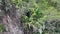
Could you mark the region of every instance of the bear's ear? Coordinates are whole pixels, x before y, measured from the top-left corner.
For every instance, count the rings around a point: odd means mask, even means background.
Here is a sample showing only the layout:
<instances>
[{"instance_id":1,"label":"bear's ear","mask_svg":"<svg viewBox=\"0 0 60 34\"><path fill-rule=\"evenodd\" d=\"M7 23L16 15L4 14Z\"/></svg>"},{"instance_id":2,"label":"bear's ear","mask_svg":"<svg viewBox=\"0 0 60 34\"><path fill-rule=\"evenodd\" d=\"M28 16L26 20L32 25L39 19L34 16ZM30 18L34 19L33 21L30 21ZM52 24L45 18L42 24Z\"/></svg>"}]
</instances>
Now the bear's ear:
<instances>
[{"instance_id":1,"label":"bear's ear","mask_svg":"<svg viewBox=\"0 0 60 34\"><path fill-rule=\"evenodd\" d=\"M29 19L30 15L30 12L26 12L26 15Z\"/></svg>"}]
</instances>

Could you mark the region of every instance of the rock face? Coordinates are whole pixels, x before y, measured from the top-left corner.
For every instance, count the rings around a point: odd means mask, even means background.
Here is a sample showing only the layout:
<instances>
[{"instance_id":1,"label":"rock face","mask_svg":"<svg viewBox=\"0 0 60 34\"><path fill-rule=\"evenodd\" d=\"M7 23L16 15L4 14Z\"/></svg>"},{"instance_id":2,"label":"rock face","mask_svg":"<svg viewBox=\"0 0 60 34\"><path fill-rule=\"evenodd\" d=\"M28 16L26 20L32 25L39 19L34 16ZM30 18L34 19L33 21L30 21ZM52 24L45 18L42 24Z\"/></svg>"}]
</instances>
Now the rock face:
<instances>
[{"instance_id":1,"label":"rock face","mask_svg":"<svg viewBox=\"0 0 60 34\"><path fill-rule=\"evenodd\" d=\"M0 6L2 7L0 8L2 13L3 13L2 17L3 15L2 22L5 26L6 28L6 30L7 32L1 34L24 34L23 31L23 25L19 25L21 24L20 17L21 19L21 13L20 15L18 10L20 9L18 9L14 6L10 0L9 1L7 0L1 0L1 2L2 2ZM20 28L20 26L21 26L21 27Z\"/></svg>"},{"instance_id":2,"label":"rock face","mask_svg":"<svg viewBox=\"0 0 60 34\"><path fill-rule=\"evenodd\" d=\"M33 27L30 27L30 31L29 31L26 29L25 29L21 19L22 15L21 17L22 13L21 15L20 12L19 8L16 8L16 7L12 2L11 0L0 0L0 12L1 16L0 17L0 22L3 23L3 24L6 28L6 32L0 33L1 34L33 34ZM23 10L23 9L22 8L22 10ZM1 14L1 13L2 13L3 14ZM28 15L28 17L29 17L29 16Z\"/></svg>"}]
</instances>

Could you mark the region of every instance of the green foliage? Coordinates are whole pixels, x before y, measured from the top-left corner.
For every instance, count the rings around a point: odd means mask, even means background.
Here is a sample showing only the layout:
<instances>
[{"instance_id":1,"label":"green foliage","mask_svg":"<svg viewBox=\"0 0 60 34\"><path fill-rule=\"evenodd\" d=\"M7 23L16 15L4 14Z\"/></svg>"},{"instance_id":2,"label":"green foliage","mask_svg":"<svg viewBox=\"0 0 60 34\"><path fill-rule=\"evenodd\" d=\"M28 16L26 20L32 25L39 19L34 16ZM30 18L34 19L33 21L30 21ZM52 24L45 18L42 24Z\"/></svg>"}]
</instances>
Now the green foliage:
<instances>
[{"instance_id":1,"label":"green foliage","mask_svg":"<svg viewBox=\"0 0 60 34\"><path fill-rule=\"evenodd\" d=\"M5 32L6 30L4 26L5 25L0 24L0 32Z\"/></svg>"},{"instance_id":2,"label":"green foliage","mask_svg":"<svg viewBox=\"0 0 60 34\"><path fill-rule=\"evenodd\" d=\"M27 17L25 14L24 15L22 15L22 20L24 22L24 26L26 28L29 30L30 26L34 26L37 27L39 29L41 28L43 30L45 29L45 25L44 24L45 24L45 22L47 19L57 19L57 18L60 18L60 12L58 12L60 9L59 7L60 7L60 3L59 3L59 0L12 0L14 4L16 5L17 8L19 8L21 10L20 12L24 13L24 12L30 12L30 17ZM26 11L27 9L28 11ZM27 26L27 24L29 25ZM42 34L44 34L43 32ZM23 10L25 10L23 11ZM58 5L57 5L58 4ZM29 27L28 27L29 26ZM37 33L36 33L37 34ZM39 33L38 33L39 34Z\"/></svg>"},{"instance_id":3,"label":"green foliage","mask_svg":"<svg viewBox=\"0 0 60 34\"><path fill-rule=\"evenodd\" d=\"M39 31L37 31L32 34L40 34Z\"/></svg>"},{"instance_id":4,"label":"green foliage","mask_svg":"<svg viewBox=\"0 0 60 34\"><path fill-rule=\"evenodd\" d=\"M30 18L25 15L23 15L23 22L29 24L29 26L31 26L35 27L34 26L38 28L39 30L40 28L44 30L44 27L46 26L42 26L46 23L45 22L47 16L43 14L43 12L46 8L43 10L43 8L40 8L39 4L35 3L31 5L34 5L34 7L29 7L28 10L30 13ZM43 5L43 7L44 7L44 6ZM31 27L29 27L29 28L30 28Z\"/></svg>"},{"instance_id":5,"label":"green foliage","mask_svg":"<svg viewBox=\"0 0 60 34\"><path fill-rule=\"evenodd\" d=\"M60 0L11 0L16 7L15 7L20 9L20 13L30 12L30 17L26 16L26 14L24 14L22 15L22 21L24 24L24 28L27 29L29 31L30 30L30 26L32 26L32 27L37 27L38 31L35 31L34 34L40 34L41 31L39 32L39 29L41 29L43 31L42 34L45 34L44 28L45 29L46 24L47 24L48 29L49 29L49 27L51 27L51 25L50 24L48 25L48 23L45 23L45 21L48 21L50 18L51 20L60 19ZM0 24L0 32L3 32L6 31L4 25ZM60 28L55 28L55 30L54 30L55 32L59 32L60 31ZM6 7L6 10L8 10L10 7ZM0 15L3 15L0 9ZM52 22L52 24L54 25L56 22ZM49 30L49 32L53 32L51 31L52 28ZM57 26L59 26L59 24L60 22L59 21ZM8 2L5 2L9 4ZM6 0L9 1L9 0ZM1 5L1 3L0 4ZM0 1L1 2L1 1ZM48 19L48 20L47 19ZM54 24L53 24L54 23ZM50 25L50 26L49 25ZM51 33L50 33L51 34ZM59 34L60 34L60 33Z\"/></svg>"}]
</instances>

